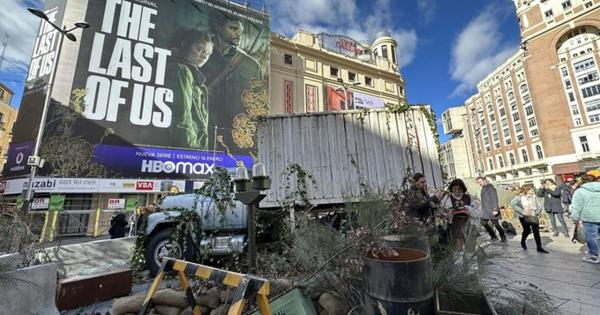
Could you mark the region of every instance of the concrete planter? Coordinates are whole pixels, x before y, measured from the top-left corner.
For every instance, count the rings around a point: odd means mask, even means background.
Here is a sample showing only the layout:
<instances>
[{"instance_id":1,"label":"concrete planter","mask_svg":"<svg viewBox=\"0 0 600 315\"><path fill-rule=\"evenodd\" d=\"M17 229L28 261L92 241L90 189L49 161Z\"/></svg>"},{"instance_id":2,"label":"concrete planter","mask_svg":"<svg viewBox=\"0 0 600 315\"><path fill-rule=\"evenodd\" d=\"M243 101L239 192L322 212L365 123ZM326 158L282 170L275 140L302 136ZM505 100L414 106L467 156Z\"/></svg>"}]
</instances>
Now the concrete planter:
<instances>
[{"instance_id":1,"label":"concrete planter","mask_svg":"<svg viewBox=\"0 0 600 315\"><path fill-rule=\"evenodd\" d=\"M0 314L40 315L60 315L55 303L56 291L57 269L56 264L50 263L12 270L2 275L11 280L0 282L0 292L2 292L2 299L0 299Z\"/></svg>"}]
</instances>

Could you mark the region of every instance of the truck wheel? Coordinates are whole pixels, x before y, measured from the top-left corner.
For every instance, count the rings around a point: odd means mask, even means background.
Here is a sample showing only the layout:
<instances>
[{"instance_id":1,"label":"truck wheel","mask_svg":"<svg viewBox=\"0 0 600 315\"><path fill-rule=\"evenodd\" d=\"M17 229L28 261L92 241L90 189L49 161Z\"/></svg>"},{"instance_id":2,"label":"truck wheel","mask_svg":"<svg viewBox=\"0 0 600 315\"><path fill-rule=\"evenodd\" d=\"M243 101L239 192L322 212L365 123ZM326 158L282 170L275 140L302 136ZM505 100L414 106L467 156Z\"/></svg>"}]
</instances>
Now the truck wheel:
<instances>
[{"instance_id":1,"label":"truck wheel","mask_svg":"<svg viewBox=\"0 0 600 315\"><path fill-rule=\"evenodd\" d=\"M184 255L182 255L183 241L181 240L174 245L171 236L174 228L169 228L158 232L150 237L145 249L145 256L148 269L153 277L156 275L162 265L162 257L169 257L191 261L193 261L195 257L195 250L194 246L188 246ZM188 239L188 244L192 244L191 239Z\"/></svg>"}]
</instances>

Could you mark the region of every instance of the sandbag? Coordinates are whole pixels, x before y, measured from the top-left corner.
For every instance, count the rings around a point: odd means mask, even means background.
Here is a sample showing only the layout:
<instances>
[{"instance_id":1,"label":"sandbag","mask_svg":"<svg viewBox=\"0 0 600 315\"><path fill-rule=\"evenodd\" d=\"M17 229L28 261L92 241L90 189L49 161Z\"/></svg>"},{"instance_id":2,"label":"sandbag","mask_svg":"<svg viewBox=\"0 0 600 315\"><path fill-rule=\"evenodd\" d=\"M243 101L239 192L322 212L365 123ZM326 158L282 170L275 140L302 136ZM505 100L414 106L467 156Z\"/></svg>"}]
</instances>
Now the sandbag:
<instances>
[{"instance_id":1,"label":"sandbag","mask_svg":"<svg viewBox=\"0 0 600 315\"><path fill-rule=\"evenodd\" d=\"M178 307L180 309L184 309L189 306L185 293L181 291L177 291L172 289L164 289L158 291L151 300L156 305L162 305Z\"/></svg>"},{"instance_id":2,"label":"sandbag","mask_svg":"<svg viewBox=\"0 0 600 315\"><path fill-rule=\"evenodd\" d=\"M219 296L210 296L204 295L206 296L200 296L196 297L196 302L197 304L202 306L206 306L212 309L214 309L218 307L221 303Z\"/></svg>"},{"instance_id":3,"label":"sandbag","mask_svg":"<svg viewBox=\"0 0 600 315\"><path fill-rule=\"evenodd\" d=\"M113 315L125 315L131 313L137 314L141 308L146 295L140 294L137 295L128 296L124 297L115 299L114 298L111 313Z\"/></svg>"},{"instance_id":4,"label":"sandbag","mask_svg":"<svg viewBox=\"0 0 600 315\"><path fill-rule=\"evenodd\" d=\"M183 309L175 306L163 305L155 305L155 310L162 315L179 315L182 310Z\"/></svg>"}]
</instances>

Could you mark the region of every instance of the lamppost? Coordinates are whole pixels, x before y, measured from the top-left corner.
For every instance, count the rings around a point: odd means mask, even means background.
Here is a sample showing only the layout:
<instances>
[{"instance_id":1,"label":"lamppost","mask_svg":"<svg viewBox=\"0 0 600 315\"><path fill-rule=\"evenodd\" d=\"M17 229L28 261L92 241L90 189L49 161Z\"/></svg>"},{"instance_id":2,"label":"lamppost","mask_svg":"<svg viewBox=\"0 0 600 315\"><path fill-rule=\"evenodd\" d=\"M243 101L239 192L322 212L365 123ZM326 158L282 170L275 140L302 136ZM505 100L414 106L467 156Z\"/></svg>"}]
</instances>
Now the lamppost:
<instances>
[{"instance_id":1,"label":"lamppost","mask_svg":"<svg viewBox=\"0 0 600 315\"><path fill-rule=\"evenodd\" d=\"M266 174L266 169L263 163L258 162L254 164L252 171L252 180L248 175L248 171L244 165L239 166L236 170L236 176L234 180L235 186L235 199L247 205L248 243L248 248L249 268L250 272L255 272L256 268L256 257L257 253L256 244L256 221L255 206L267 196L262 192L271 188L271 179Z\"/></svg>"},{"instance_id":2,"label":"lamppost","mask_svg":"<svg viewBox=\"0 0 600 315\"><path fill-rule=\"evenodd\" d=\"M337 82L341 84L345 94L345 107L347 107L343 109L348 110L350 106L350 101L348 95L348 91L350 86L357 86L361 84L360 82L354 82L350 84L346 84L342 78L338 78L337 81Z\"/></svg>"},{"instance_id":3,"label":"lamppost","mask_svg":"<svg viewBox=\"0 0 600 315\"><path fill-rule=\"evenodd\" d=\"M43 138L44 126L51 97L52 90L55 79L56 72L62 48L64 37L66 37L71 41L75 42L77 39L71 32L79 28L84 29L90 26L87 22L76 22L73 27L69 29L65 27L61 28L49 20L49 17L42 11L37 9L29 8L27 10L34 15L40 18L50 25L59 32L59 44L56 51L56 57L53 63L51 74L46 89L46 93L39 126L33 151L31 156L29 156L27 164L31 167L30 175L28 181L26 193L23 206L24 210L28 213L33 193L32 188L36 172L38 167L42 167L43 161L38 155L42 137Z\"/></svg>"}]
</instances>

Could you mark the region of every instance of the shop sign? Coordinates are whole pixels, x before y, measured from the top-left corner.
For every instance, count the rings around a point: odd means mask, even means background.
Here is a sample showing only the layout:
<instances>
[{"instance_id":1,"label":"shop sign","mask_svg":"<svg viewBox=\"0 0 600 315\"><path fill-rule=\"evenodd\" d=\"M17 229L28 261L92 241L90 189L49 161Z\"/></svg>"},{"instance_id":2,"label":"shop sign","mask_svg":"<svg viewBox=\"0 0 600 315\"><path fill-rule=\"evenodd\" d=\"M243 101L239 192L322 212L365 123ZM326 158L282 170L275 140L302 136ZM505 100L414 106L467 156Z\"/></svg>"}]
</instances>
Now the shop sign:
<instances>
[{"instance_id":1,"label":"shop sign","mask_svg":"<svg viewBox=\"0 0 600 315\"><path fill-rule=\"evenodd\" d=\"M34 198L32 201L31 206L31 210L44 210L49 208L49 204L50 198Z\"/></svg>"},{"instance_id":2,"label":"shop sign","mask_svg":"<svg viewBox=\"0 0 600 315\"><path fill-rule=\"evenodd\" d=\"M123 198L110 198L112 199L108 199L107 209L123 209L125 208L126 200Z\"/></svg>"}]
</instances>

